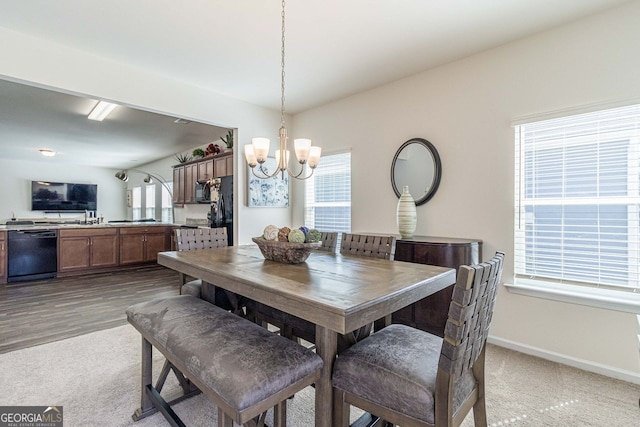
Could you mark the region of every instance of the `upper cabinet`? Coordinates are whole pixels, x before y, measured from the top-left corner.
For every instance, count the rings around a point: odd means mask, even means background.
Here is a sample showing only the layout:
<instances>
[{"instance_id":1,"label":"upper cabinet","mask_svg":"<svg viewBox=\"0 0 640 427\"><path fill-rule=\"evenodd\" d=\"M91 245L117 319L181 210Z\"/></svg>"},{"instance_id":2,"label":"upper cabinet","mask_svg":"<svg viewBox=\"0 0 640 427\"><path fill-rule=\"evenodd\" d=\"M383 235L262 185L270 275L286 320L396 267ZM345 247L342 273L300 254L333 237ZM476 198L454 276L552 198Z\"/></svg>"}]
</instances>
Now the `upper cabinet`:
<instances>
[{"instance_id":1,"label":"upper cabinet","mask_svg":"<svg viewBox=\"0 0 640 427\"><path fill-rule=\"evenodd\" d=\"M197 181L207 180L213 178L228 176L232 176L234 171L233 162L233 152L229 151L212 157L207 157L182 164L174 166L173 171L173 204L192 204L196 203L195 190L195 185Z\"/></svg>"}]
</instances>

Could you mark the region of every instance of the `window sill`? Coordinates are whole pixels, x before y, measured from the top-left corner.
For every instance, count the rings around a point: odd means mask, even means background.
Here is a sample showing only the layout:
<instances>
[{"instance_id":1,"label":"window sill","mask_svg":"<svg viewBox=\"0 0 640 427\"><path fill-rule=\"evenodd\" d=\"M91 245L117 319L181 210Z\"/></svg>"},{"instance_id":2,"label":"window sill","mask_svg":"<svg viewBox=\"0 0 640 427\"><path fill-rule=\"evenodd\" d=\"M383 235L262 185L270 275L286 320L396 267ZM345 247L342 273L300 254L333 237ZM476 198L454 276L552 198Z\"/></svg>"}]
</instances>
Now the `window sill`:
<instances>
[{"instance_id":1,"label":"window sill","mask_svg":"<svg viewBox=\"0 0 640 427\"><path fill-rule=\"evenodd\" d=\"M532 280L524 280L520 279L514 284L504 284L508 291L516 294L593 307L637 314L640 314L640 294L636 293L621 292L569 285L559 285L547 282Z\"/></svg>"}]
</instances>

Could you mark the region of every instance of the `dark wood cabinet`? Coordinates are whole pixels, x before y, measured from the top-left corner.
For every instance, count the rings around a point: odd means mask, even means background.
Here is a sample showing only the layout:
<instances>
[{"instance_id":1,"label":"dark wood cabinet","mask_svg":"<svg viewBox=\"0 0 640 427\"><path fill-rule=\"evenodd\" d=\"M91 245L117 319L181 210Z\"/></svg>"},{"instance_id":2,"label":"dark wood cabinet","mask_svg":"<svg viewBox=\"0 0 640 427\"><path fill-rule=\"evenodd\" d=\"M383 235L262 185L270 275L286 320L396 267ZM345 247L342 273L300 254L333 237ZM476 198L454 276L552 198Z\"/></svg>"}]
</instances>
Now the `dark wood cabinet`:
<instances>
[{"instance_id":1,"label":"dark wood cabinet","mask_svg":"<svg viewBox=\"0 0 640 427\"><path fill-rule=\"evenodd\" d=\"M3 231L0 231L0 283L6 283L7 277L7 233Z\"/></svg>"},{"instance_id":2,"label":"dark wood cabinet","mask_svg":"<svg viewBox=\"0 0 640 427\"><path fill-rule=\"evenodd\" d=\"M169 235L171 227L157 226L151 227L123 227L120 231L120 265L135 264L157 261L157 253L170 249L170 240Z\"/></svg>"},{"instance_id":3,"label":"dark wood cabinet","mask_svg":"<svg viewBox=\"0 0 640 427\"><path fill-rule=\"evenodd\" d=\"M185 166L175 166L173 170L173 204L185 204L185 189L184 185L185 179Z\"/></svg>"},{"instance_id":4,"label":"dark wood cabinet","mask_svg":"<svg viewBox=\"0 0 640 427\"><path fill-rule=\"evenodd\" d=\"M233 152L229 151L215 156L196 160L181 165L173 166L173 204L193 204L197 203L195 196L195 181L208 179L217 177L232 176L234 171L233 158Z\"/></svg>"},{"instance_id":5,"label":"dark wood cabinet","mask_svg":"<svg viewBox=\"0 0 640 427\"><path fill-rule=\"evenodd\" d=\"M63 272L73 270L106 267L113 267L118 265L118 229L114 228L98 228L94 229L64 229L59 231L58 250L58 271Z\"/></svg>"},{"instance_id":6,"label":"dark wood cabinet","mask_svg":"<svg viewBox=\"0 0 640 427\"><path fill-rule=\"evenodd\" d=\"M457 269L461 265L471 265L482 261L482 240L435 237L417 236L410 239L401 239L396 242L395 260L449 267ZM419 301L393 314L392 319L393 323L403 323L424 330L442 337L444 332L453 290L453 285L435 294Z\"/></svg>"}]
</instances>

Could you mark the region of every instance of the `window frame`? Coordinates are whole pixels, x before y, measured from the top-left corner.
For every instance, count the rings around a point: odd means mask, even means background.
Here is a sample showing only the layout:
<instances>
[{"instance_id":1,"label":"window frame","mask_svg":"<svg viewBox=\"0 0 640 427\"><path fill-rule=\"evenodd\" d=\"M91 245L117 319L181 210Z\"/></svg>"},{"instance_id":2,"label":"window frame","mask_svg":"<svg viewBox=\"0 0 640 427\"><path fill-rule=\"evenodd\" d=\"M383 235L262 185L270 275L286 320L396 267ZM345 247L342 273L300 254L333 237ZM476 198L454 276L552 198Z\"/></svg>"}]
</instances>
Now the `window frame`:
<instances>
[{"instance_id":1,"label":"window frame","mask_svg":"<svg viewBox=\"0 0 640 427\"><path fill-rule=\"evenodd\" d=\"M568 110L536 117L532 116L512 122L515 132L515 147L514 158L515 162L514 179L515 186L514 203L514 277L513 283L506 283L505 287L511 292L518 294L595 307L634 313L640 313L640 286L618 289L614 286L606 286L577 282L565 279L556 280L539 277L525 277L518 268L527 260L518 258L518 239L522 237L523 230L518 231L518 226L524 222L521 217L523 211L521 198L524 191L524 157L519 134L521 126L547 120L553 120L565 118L579 114L601 112L620 107L634 107L637 102L620 105L604 105L586 107L581 110ZM584 205L593 205L592 201L596 200L595 205L602 206L607 198L599 196L584 198ZM638 135L631 137L630 147L632 152L637 149ZM629 241L634 242L640 232L636 226L629 225L634 233ZM560 199L566 200L571 199L571 195L563 195ZM632 194L626 194L636 201L638 196ZM566 173L567 169L563 165L562 172ZM633 162L638 160L633 158L627 161ZM637 205L634 201L630 206ZM527 253L523 247L523 254Z\"/></svg>"}]
</instances>

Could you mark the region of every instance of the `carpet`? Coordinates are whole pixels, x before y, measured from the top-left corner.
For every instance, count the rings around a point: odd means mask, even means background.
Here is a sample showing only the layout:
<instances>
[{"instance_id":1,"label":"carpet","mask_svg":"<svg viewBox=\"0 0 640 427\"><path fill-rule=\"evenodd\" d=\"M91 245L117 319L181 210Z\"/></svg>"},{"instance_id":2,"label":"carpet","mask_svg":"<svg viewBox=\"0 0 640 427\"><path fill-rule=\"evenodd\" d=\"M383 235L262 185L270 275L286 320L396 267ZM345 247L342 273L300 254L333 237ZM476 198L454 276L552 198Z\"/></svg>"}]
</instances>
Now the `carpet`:
<instances>
[{"instance_id":1,"label":"carpet","mask_svg":"<svg viewBox=\"0 0 640 427\"><path fill-rule=\"evenodd\" d=\"M168 425L159 413L135 423L130 416L139 404L140 352L140 336L128 325L0 355L0 406L34 405L64 406L65 427L87 426L116 427L125 426L152 427ZM640 427L640 410L638 406L640 386L600 376L494 346L487 348L487 405L489 426L553 426ZM216 426L216 409L204 396L200 395L179 403L173 408L188 426ZM313 389L307 388L288 402L288 425L294 427L313 426ZM162 367L163 357L154 351L154 379ZM177 390L177 383L171 375L163 393ZM473 418L470 414L463 423L464 427L473 427Z\"/></svg>"}]
</instances>

